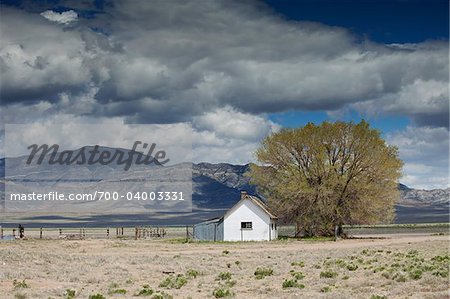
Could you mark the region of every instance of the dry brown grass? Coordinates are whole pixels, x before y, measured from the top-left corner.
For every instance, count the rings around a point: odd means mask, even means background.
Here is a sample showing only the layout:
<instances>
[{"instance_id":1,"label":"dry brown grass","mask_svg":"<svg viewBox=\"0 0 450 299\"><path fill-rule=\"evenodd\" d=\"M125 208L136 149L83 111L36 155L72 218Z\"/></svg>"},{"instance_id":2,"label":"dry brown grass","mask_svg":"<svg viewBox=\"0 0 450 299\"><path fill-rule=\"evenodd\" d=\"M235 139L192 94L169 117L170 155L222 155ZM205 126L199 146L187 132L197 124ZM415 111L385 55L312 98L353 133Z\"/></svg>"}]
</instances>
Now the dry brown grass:
<instances>
[{"instance_id":1,"label":"dry brown grass","mask_svg":"<svg viewBox=\"0 0 450 299\"><path fill-rule=\"evenodd\" d=\"M108 298L131 298L146 288L161 291L174 298L214 298L213 291L218 289L229 290L237 298L370 298L373 294L390 298L448 298L449 278L433 275L433 270L423 272L418 279L410 278L409 273L394 265L391 275L395 270L406 277L405 281L390 278L386 273L394 263L415 267L430 265L434 256L449 256L448 236L414 235L375 240L311 241L298 241L292 240L256 243L184 243L165 240L118 240L114 239L60 240L25 240L10 242L0 242L0 298L65 298L69 296L67 290L75 290L77 298L87 298L91 295L99 293ZM255 279L255 271L258 267L270 268L274 273L261 279ZM176 280L170 288L159 286L170 274ZM438 262L442 269L448 269L448 259ZM327 278L321 272L336 272L338 276ZM298 279L296 283L286 283L283 289L283 281ZM176 282L177 275L183 278ZM198 271L198 275L194 275L192 270ZM218 275L223 272L231 275ZM407 257L411 249L413 254ZM25 285L20 285L25 279Z\"/></svg>"}]
</instances>

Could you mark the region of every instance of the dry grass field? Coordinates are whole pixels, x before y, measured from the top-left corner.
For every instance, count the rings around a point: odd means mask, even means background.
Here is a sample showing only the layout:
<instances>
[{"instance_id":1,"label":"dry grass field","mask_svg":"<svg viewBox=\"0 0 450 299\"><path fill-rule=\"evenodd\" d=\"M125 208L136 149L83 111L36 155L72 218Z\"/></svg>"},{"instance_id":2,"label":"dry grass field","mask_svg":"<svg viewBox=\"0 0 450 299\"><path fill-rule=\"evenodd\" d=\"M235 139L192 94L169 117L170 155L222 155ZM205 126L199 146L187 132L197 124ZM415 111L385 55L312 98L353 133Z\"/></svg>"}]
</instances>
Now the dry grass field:
<instances>
[{"instance_id":1,"label":"dry grass field","mask_svg":"<svg viewBox=\"0 0 450 299\"><path fill-rule=\"evenodd\" d=\"M384 239L354 239L338 241L284 240L270 242L222 243L184 243L180 240L87 239L83 240L35 239L0 242L0 298L210 298L231 296L238 298L449 298L449 235L416 234L400 235L386 235Z\"/></svg>"}]
</instances>

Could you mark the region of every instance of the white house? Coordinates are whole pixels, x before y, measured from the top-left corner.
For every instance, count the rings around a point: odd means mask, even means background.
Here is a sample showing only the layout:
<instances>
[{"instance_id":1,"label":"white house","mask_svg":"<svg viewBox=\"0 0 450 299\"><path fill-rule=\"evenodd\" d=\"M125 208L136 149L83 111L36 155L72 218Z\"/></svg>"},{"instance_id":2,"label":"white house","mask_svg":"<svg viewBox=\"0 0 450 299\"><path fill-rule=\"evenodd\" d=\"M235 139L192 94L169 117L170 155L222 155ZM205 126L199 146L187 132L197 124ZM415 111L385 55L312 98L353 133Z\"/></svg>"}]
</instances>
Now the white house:
<instances>
[{"instance_id":1,"label":"white house","mask_svg":"<svg viewBox=\"0 0 450 299\"><path fill-rule=\"evenodd\" d=\"M194 238L198 240L225 241L255 241L274 240L278 238L277 227L277 218L259 198L250 195L246 192L242 190L240 201L235 204L231 209L226 212L224 216L210 220L194 225Z\"/></svg>"}]
</instances>

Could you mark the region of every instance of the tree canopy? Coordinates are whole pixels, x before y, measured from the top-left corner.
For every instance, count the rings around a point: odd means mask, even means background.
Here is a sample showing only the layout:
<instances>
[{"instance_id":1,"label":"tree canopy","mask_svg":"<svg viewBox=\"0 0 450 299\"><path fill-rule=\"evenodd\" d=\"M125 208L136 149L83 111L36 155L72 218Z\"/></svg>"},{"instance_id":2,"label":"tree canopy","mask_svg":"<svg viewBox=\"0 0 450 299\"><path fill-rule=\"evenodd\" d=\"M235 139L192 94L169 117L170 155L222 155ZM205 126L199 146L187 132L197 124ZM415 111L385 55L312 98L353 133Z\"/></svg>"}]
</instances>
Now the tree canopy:
<instances>
[{"instance_id":1,"label":"tree canopy","mask_svg":"<svg viewBox=\"0 0 450 299\"><path fill-rule=\"evenodd\" d=\"M249 173L251 180L283 221L297 223L297 232L307 235L333 235L337 226L342 233L342 224L362 224L385 223L392 221L395 215L394 204L399 195L397 186L403 164L398 155L398 149L394 146L388 145L382 138L379 131L371 128L364 120L359 123L347 122L324 123L317 125L310 123L303 127L292 129L284 129L267 137L257 151L256 156L259 165L252 164Z\"/></svg>"}]
</instances>

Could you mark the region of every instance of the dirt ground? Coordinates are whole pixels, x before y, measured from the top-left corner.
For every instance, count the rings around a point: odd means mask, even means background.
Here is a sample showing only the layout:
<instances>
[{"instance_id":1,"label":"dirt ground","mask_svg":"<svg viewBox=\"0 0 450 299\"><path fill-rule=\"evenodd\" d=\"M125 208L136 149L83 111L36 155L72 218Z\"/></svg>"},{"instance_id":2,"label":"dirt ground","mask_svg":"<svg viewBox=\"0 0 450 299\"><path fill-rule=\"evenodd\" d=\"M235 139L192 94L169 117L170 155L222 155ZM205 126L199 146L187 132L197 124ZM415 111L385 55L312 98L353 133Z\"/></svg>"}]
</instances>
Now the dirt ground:
<instances>
[{"instance_id":1,"label":"dirt ground","mask_svg":"<svg viewBox=\"0 0 450 299\"><path fill-rule=\"evenodd\" d=\"M337 241L304 241L292 240L265 242L225 243L184 243L179 240L130 240L108 239L64 240L21 240L0 242L0 298L87 298L95 294L101 294L106 298L138 298L145 295L149 298L212 298L229 295L241 298L449 298L449 235L407 235L384 235L369 239L354 239Z\"/></svg>"}]
</instances>

